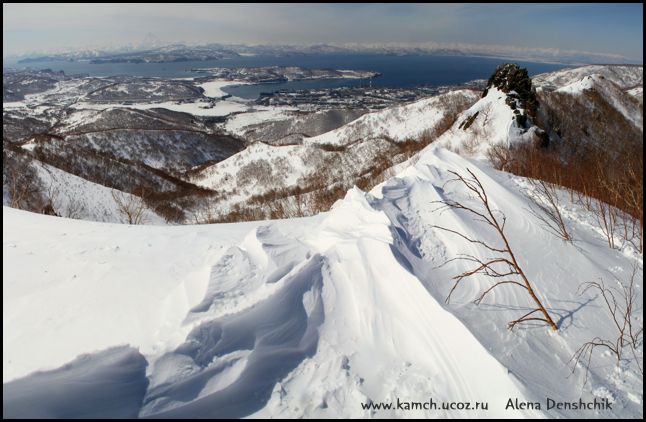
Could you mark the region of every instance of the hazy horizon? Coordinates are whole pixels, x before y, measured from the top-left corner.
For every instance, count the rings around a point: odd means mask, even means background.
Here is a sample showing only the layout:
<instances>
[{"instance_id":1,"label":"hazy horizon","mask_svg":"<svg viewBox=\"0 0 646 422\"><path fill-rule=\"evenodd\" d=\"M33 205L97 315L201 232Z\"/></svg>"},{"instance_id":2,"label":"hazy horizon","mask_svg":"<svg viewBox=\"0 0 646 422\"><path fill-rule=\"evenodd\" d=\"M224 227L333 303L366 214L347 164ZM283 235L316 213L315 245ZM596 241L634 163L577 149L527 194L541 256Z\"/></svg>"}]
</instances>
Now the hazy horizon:
<instances>
[{"instance_id":1,"label":"hazy horizon","mask_svg":"<svg viewBox=\"0 0 646 422\"><path fill-rule=\"evenodd\" d=\"M152 7L147 4L3 4L3 57L19 55L90 49L104 49L180 43L195 45L214 43L252 45L312 45L316 44L364 46L384 45L394 47L445 48L476 52L522 56L537 55L558 57L566 54L588 57L590 61L612 60L639 63L643 62L643 4L507 4L503 5L441 4L163 4Z\"/></svg>"}]
</instances>

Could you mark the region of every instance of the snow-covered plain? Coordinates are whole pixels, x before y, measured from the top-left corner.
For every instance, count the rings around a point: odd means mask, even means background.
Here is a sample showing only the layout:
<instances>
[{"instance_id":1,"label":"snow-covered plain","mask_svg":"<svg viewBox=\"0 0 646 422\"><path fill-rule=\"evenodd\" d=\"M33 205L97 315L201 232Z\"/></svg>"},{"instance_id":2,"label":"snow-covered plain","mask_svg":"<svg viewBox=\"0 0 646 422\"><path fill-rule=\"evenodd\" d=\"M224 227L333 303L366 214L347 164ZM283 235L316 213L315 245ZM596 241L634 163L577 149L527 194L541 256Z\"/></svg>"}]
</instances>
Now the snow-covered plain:
<instances>
[{"instance_id":1,"label":"snow-covered plain","mask_svg":"<svg viewBox=\"0 0 646 422\"><path fill-rule=\"evenodd\" d=\"M204 89L204 95L208 97L216 98L220 98L224 96L229 95L221 89L227 86L238 85L243 85L248 84L248 82L242 81L216 80L196 85Z\"/></svg>"},{"instance_id":2,"label":"snow-covered plain","mask_svg":"<svg viewBox=\"0 0 646 422\"><path fill-rule=\"evenodd\" d=\"M249 101L236 97L232 97L217 101L213 104L203 99L199 99L195 101L147 101L133 102L129 101L121 103L117 101L111 102L95 102L83 93L84 78L58 82L54 88L40 93L26 95L24 101L7 102L3 104L3 109L32 109L36 107L53 108L57 107L52 101L60 102L78 110L103 110L115 107L141 109L164 108L169 110L188 113L198 116L225 116L235 113L247 111L249 107ZM225 86L245 84L244 81L215 80L195 85L204 89L206 97L220 98L228 94L221 90ZM116 88L123 90L123 85Z\"/></svg>"}]
</instances>

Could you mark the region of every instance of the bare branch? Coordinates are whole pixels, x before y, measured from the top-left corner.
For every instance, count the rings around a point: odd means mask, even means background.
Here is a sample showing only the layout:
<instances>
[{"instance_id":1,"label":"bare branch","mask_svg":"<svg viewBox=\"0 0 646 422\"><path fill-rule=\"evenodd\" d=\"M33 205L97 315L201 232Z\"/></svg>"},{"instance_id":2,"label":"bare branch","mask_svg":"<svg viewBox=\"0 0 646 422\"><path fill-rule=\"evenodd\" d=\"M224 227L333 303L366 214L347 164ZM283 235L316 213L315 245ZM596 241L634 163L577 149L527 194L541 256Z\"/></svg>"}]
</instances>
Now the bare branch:
<instances>
[{"instance_id":1,"label":"bare branch","mask_svg":"<svg viewBox=\"0 0 646 422\"><path fill-rule=\"evenodd\" d=\"M639 353L643 339L643 324L640 328L633 327L639 320L634 308L634 303L636 299L636 294L634 288L638 265L634 265L629 281L625 284L615 277L621 288L607 287L602 279L598 282L587 282L582 284L579 289L581 295L590 290L596 290L603 299L612 320L617 330L617 338L613 341L596 337L580 346L569 361L575 363L571 371L574 372L578 364L583 363L585 370L584 386L587 381L594 350L599 347L606 348L615 356L618 364L624 355L624 350L628 348L634 359L639 371L643 374L643 367L640 363Z\"/></svg>"},{"instance_id":2,"label":"bare branch","mask_svg":"<svg viewBox=\"0 0 646 422\"><path fill-rule=\"evenodd\" d=\"M470 176L467 178L453 171L449 172L455 176L445 183L459 182L471 192L482 206L483 210L479 210L454 200L434 201L443 205L442 210L447 208L463 210L475 216L474 220L486 224L494 230L504 247L495 247L482 240L476 239L452 229L439 226L432 227L452 233L471 243L483 246L488 250L500 255L486 261L471 255L462 255L448 261L460 260L477 263L475 267L454 277L455 282L446 298L447 303L462 280L477 274L483 274L492 279L505 278L512 276L518 277L519 280L506 279L495 283L479 295L473 302L477 304L481 303L485 296L497 287L506 284L515 285L524 288L538 308L520 318L509 323L508 327L511 329L521 322L534 321L543 321L554 330L558 328L541 302L516 258L504 230L507 220L505 214L492 208L486 191L478 178L471 170L466 169ZM528 317L535 312L541 312L542 318ZM494 266L506 265L507 269L503 271Z\"/></svg>"},{"instance_id":3,"label":"bare branch","mask_svg":"<svg viewBox=\"0 0 646 422\"><path fill-rule=\"evenodd\" d=\"M572 238L568 230L561 212L561 207L557 191L555 185L546 182L542 180L538 180L530 179L530 183L533 187L533 191L539 196L536 198L527 191L526 196L531 202L530 212L542 222L545 228L563 240L571 242Z\"/></svg>"}]
</instances>

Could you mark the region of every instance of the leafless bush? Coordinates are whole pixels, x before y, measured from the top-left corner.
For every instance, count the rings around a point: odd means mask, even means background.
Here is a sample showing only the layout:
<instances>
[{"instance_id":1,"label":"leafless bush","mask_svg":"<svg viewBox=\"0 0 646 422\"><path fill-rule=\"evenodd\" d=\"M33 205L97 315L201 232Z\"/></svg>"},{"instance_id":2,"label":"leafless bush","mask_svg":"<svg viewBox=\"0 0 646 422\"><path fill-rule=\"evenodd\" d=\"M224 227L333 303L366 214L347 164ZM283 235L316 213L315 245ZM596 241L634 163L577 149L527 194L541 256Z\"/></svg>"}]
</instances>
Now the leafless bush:
<instances>
[{"instance_id":1,"label":"leafless bush","mask_svg":"<svg viewBox=\"0 0 646 422\"><path fill-rule=\"evenodd\" d=\"M248 163L241 167L236 176L240 185L253 184L271 184L275 177L273 174L273 169L271 164L266 159L261 159Z\"/></svg>"},{"instance_id":2,"label":"leafless bush","mask_svg":"<svg viewBox=\"0 0 646 422\"><path fill-rule=\"evenodd\" d=\"M66 205L62 211L61 216L76 219L80 219L83 215L85 211L85 207L81 201L73 197L69 197Z\"/></svg>"},{"instance_id":3,"label":"leafless bush","mask_svg":"<svg viewBox=\"0 0 646 422\"><path fill-rule=\"evenodd\" d=\"M539 196L536 198L530 192L526 196L531 200L530 212L541 221L546 229L558 237L566 241L572 241L572 237L569 232L561 212L561 206L556 186L550 183L540 180L530 179L530 183L533 188L533 194Z\"/></svg>"},{"instance_id":4,"label":"leafless bush","mask_svg":"<svg viewBox=\"0 0 646 422\"><path fill-rule=\"evenodd\" d=\"M146 193L144 191L140 191L141 197L134 194L129 194L113 189L111 192L114 200L117 206L117 208L125 223L130 224L141 224L145 223L145 213L146 207L144 198Z\"/></svg>"},{"instance_id":5,"label":"leafless bush","mask_svg":"<svg viewBox=\"0 0 646 422\"><path fill-rule=\"evenodd\" d=\"M598 226L601 230L608 243L608 246L612 249L616 249L615 234L616 228L617 226L618 210L612 206L600 200L596 200L596 205L591 206Z\"/></svg>"},{"instance_id":6,"label":"leafless bush","mask_svg":"<svg viewBox=\"0 0 646 422\"><path fill-rule=\"evenodd\" d=\"M447 263L456 260L474 263L474 267L454 277L455 282L446 299L447 304L450 300L451 296L462 280L471 276L479 274L485 275L494 281L493 285L488 288L475 299L474 303L479 304L492 291L496 288L503 285L514 285L525 290L535 304L536 308L517 319L508 323L508 328L512 329L518 324L529 321L540 321L546 323L554 330L558 329L551 317L539 299L527 276L519 264L505 232L506 217L502 214L498 213L502 217L496 217L496 212L492 209L486 191L477 177L471 170L466 169L470 176L466 178L455 172L449 171L455 177L446 182L449 183L458 182L465 186L475 197L485 210L482 211L454 200L435 201L443 205L440 209L450 208L464 211L474 216L476 220L484 223L493 229L504 246L494 246L484 241L468 236L449 228L438 226L432 227L457 235L469 242L482 246L495 255L495 257L485 260L472 255L461 255L446 262ZM536 316L537 313L543 316Z\"/></svg>"},{"instance_id":7,"label":"leafless bush","mask_svg":"<svg viewBox=\"0 0 646 422\"><path fill-rule=\"evenodd\" d=\"M604 339L596 337L579 347L569 361L573 364L572 373L581 363L585 370L585 383L588 379L593 353L597 349L605 349L613 355L619 364L626 352L630 352L643 376L643 367L639 360L639 352L643 342L643 320L639 321L639 312L635 307L635 303L638 294L635 290L635 280L638 268L634 265L629 281L625 284L615 277L619 287L606 286L602 278L597 282L588 282L581 285L580 294L595 290L601 297L616 329L617 337L613 340ZM641 322L641 326L637 325Z\"/></svg>"},{"instance_id":8,"label":"leafless bush","mask_svg":"<svg viewBox=\"0 0 646 422\"><path fill-rule=\"evenodd\" d=\"M11 151L3 151L3 191L8 193L9 201L9 206L16 208L37 212L42 212L46 206L46 202L43 196L43 189L41 180L30 159Z\"/></svg>"},{"instance_id":9,"label":"leafless bush","mask_svg":"<svg viewBox=\"0 0 646 422\"><path fill-rule=\"evenodd\" d=\"M61 216L60 205L60 199L59 190L52 181L49 185L43 194L44 200L44 204L43 208L41 212L45 214L53 215L57 216Z\"/></svg>"},{"instance_id":10,"label":"leafless bush","mask_svg":"<svg viewBox=\"0 0 646 422\"><path fill-rule=\"evenodd\" d=\"M502 144L496 144L487 149L487 157L494 167L495 168L502 171L508 171L508 168L512 160L512 154L510 149Z\"/></svg>"},{"instance_id":11,"label":"leafless bush","mask_svg":"<svg viewBox=\"0 0 646 422\"><path fill-rule=\"evenodd\" d=\"M609 247L614 248L618 246L615 239L620 238L633 245L642 254L643 252L643 148L628 141L624 143L615 143L616 149L602 148L592 145L567 145L563 143L549 148L537 148L528 144L506 147L500 146L490 149L489 156L493 165L500 170L563 187L568 190L573 201L577 201L593 214L599 227L608 241Z\"/></svg>"}]
</instances>

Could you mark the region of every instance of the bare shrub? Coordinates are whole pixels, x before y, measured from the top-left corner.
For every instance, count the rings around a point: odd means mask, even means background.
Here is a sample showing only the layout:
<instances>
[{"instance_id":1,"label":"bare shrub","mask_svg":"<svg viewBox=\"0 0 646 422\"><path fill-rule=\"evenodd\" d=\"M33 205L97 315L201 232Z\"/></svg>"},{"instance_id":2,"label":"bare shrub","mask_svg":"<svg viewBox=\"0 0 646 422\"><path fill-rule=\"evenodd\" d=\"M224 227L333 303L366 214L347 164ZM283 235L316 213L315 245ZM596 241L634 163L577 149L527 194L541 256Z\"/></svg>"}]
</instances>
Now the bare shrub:
<instances>
[{"instance_id":1,"label":"bare shrub","mask_svg":"<svg viewBox=\"0 0 646 422\"><path fill-rule=\"evenodd\" d=\"M555 185L542 180L530 179L530 183L533 188L533 193L539 197L537 198L528 193L526 196L531 200L530 212L539 219L547 230L563 240L571 242L572 238L565 223L561 210L561 206L557 190Z\"/></svg>"},{"instance_id":2,"label":"bare shrub","mask_svg":"<svg viewBox=\"0 0 646 422\"><path fill-rule=\"evenodd\" d=\"M129 194L113 189L111 192L114 200L117 206L117 209L125 223L130 224L141 224L145 223L145 213L146 207L144 197L146 193L144 189L139 192L141 196L138 196L134 194Z\"/></svg>"},{"instance_id":3,"label":"bare shrub","mask_svg":"<svg viewBox=\"0 0 646 422\"><path fill-rule=\"evenodd\" d=\"M42 212L47 205L43 193L42 183L32 162L29 158L11 151L4 150L3 153L3 191L8 193L10 207L22 209L37 212Z\"/></svg>"},{"instance_id":4,"label":"bare shrub","mask_svg":"<svg viewBox=\"0 0 646 422\"><path fill-rule=\"evenodd\" d=\"M82 202L77 199L73 197L69 197L66 205L62 211L61 216L69 218L78 219L82 218L85 211L85 207Z\"/></svg>"},{"instance_id":5,"label":"bare shrub","mask_svg":"<svg viewBox=\"0 0 646 422\"><path fill-rule=\"evenodd\" d=\"M60 200L59 189L55 186L53 182L50 182L48 188L44 191L43 196L45 202L43 208L41 212L44 214L59 216L62 216L60 210Z\"/></svg>"},{"instance_id":6,"label":"bare shrub","mask_svg":"<svg viewBox=\"0 0 646 422\"><path fill-rule=\"evenodd\" d=\"M240 185L244 185L252 183L257 184L266 184L271 183L274 179L272 165L267 161L263 159L260 159L249 163L241 167L236 176Z\"/></svg>"},{"instance_id":7,"label":"bare shrub","mask_svg":"<svg viewBox=\"0 0 646 422\"><path fill-rule=\"evenodd\" d=\"M497 146L489 150L489 157L493 165L500 170L563 187L569 191L571 199L578 202L591 212L610 247L615 248L619 246L615 240L618 236L625 242L633 245L639 252L643 254L643 148L628 142L618 144L616 149L601 148L591 145L567 145L563 143L549 148L537 148L528 144L514 145L510 147Z\"/></svg>"},{"instance_id":8,"label":"bare shrub","mask_svg":"<svg viewBox=\"0 0 646 422\"><path fill-rule=\"evenodd\" d=\"M616 228L617 226L618 210L612 206L600 200L597 200L595 205L591 207L597 223L597 225L601 230L608 243L608 246L612 249L616 249L615 234Z\"/></svg>"},{"instance_id":9,"label":"bare shrub","mask_svg":"<svg viewBox=\"0 0 646 422\"><path fill-rule=\"evenodd\" d=\"M177 204L167 201L159 204L154 207L154 212L163 217L168 223L182 221L186 218L185 212L179 204Z\"/></svg>"},{"instance_id":10,"label":"bare shrub","mask_svg":"<svg viewBox=\"0 0 646 422\"><path fill-rule=\"evenodd\" d=\"M513 157L510 149L502 144L495 144L490 147L487 151L487 157L488 159L496 169L503 171L508 171L508 167L512 161Z\"/></svg>"},{"instance_id":11,"label":"bare shrub","mask_svg":"<svg viewBox=\"0 0 646 422\"><path fill-rule=\"evenodd\" d=\"M486 260L484 260L472 255L461 255L446 262L447 263L456 260L470 262L476 266L454 277L455 282L446 299L447 304L450 300L451 296L462 280L477 274L482 274L494 280L493 284L483 292L474 300L474 304L480 304L488 294L496 288L503 285L514 285L525 290L535 304L536 308L517 319L507 323L510 330L520 323L531 321L541 321L550 326L553 330L558 330L557 326L539 299L527 276L519 264L505 232L506 218L504 214L497 213L502 216L496 217L496 212L492 209L486 191L477 177L471 170L466 169L470 176L466 178L458 173L450 171L454 178L450 179L447 183L459 182L472 193L484 209L482 211L457 201L450 200L436 201L444 206L439 209L449 208L462 210L472 215L479 221L494 229L503 246L494 246L484 241L470 237L459 232L445 227L433 226L438 229L457 235L471 243L481 245L496 256ZM538 313L543 316L534 316Z\"/></svg>"},{"instance_id":12,"label":"bare shrub","mask_svg":"<svg viewBox=\"0 0 646 422\"><path fill-rule=\"evenodd\" d=\"M322 212L329 210L336 201L343 198L347 191L346 187L343 185L339 185L335 186L332 186L328 188L319 190L312 196L311 205L311 209L313 213L317 213Z\"/></svg>"},{"instance_id":13,"label":"bare shrub","mask_svg":"<svg viewBox=\"0 0 646 422\"><path fill-rule=\"evenodd\" d=\"M597 282L588 282L581 285L579 294L584 294L589 291L597 292L601 297L616 329L616 338L611 340L596 337L580 346L569 361L573 363L572 372L581 364L585 370L585 385L587 381L592 361L593 353L596 349L605 349L613 355L619 364L626 352L630 352L643 376L643 367L639 360L639 352L643 343L643 321L639 324L639 311L636 306L637 293L635 289L635 280L638 269L636 264L633 268L629 281L625 283L615 277L617 283L620 287L606 286L602 278Z\"/></svg>"}]
</instances>

